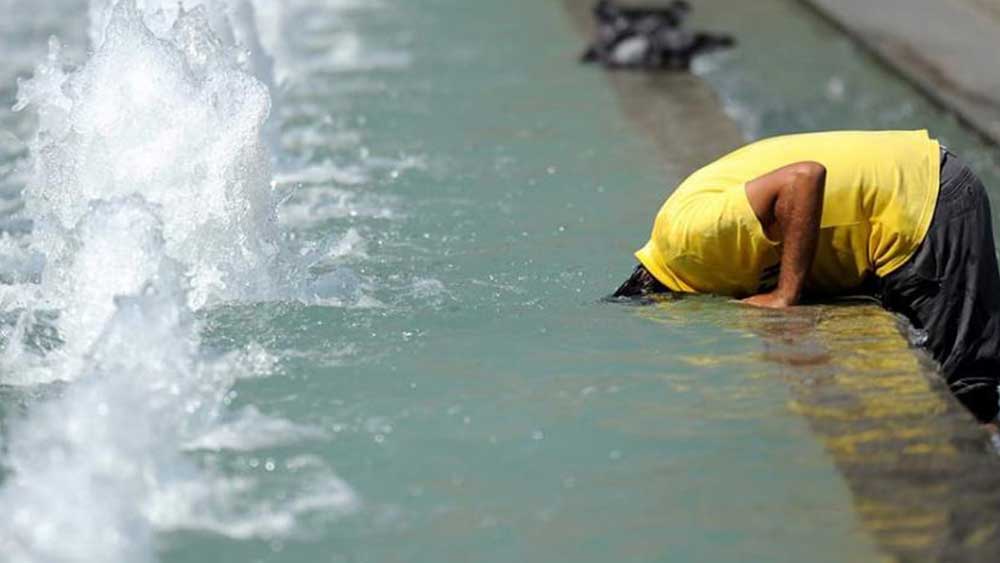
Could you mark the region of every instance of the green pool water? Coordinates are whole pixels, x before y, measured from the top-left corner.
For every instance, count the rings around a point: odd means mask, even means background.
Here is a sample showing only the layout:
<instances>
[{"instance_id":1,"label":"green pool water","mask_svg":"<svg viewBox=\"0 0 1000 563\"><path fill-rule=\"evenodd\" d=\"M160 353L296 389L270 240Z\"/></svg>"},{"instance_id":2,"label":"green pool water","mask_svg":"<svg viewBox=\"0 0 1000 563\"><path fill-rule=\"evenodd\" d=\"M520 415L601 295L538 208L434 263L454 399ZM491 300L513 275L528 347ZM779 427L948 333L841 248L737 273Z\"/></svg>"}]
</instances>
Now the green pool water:
<instances>
[{"instance_id":1,"label":"green pool water","mask_svg":"<svg viewBox=\"0 0 1000 563\"><path fill-rule=\"evenodd\" d=\"M386 562L495 561L876 561L892 555L917 560L985 553L995 540L981 518L995 508L995 463L980 435L906 343L893 318L869 304L816 305L786 314L754 311L720 298L699 297L639 306L601 301L628 274L660 203L683 176L704 163L705 154L684 144L732 117L742 134L718 145L802 129L927 127L965 155L992 181L992 152L793 1L699 2L697 24L736 33L740 48L699 62L696 79L666 79L631 100L622 97L635 83L574 62L584 40L558 1L382 0L370 3L297 1L257 13L269 22L261 26L283 81L276 118L282 130L278 189L295 190L283 210L283 225L301 241L347 238L331 268L340 300L324 304L234 303L201 311L207 350L218 353L257 345L277 359L271 376L237 382L229 409L251 408L319 431L304 439L265 447L187 453L196 465L230 476L260 479L257 508L295 488L302 463L324 463L356 493L359 504L345 513L307 512L288 534L239 536L189 524L155 532L160 561ZM683 114L685 95L699 101L666 142L643 129L643 96L661 96ZM1 412L28 411L59 389L41 395L9 390ZM956 487L959 470L977 478Z\"/></svg>"},{"instance_id":2,"label":"green pool water","mask_svg":"<svg viewBox=\"0 0 1000 563\"><path fill-rule=\"evenodd\" d=\"M641 309L599 302L631 269L631 253L647 233L652 211L679 177L665 177L659 154L623 116L604 74L573 63L581 42L558 4L467 5L446 1L386 7L385 22L361 11L357 28L379 39L406 27L413 64L405 70L319 76L295 88L289 97L324 103L335 116L365 116L364 142L382 153L422 155L428 167L371 188L398 201L399 221L347 221L323 225L319 231L354 225L372 246L357 266L388 310L293 309L280 311L265 324L307 329L296 334L275 334L281 348L308 351L322 345L354 349L334 370L303 361L289 367L289 378L273 378L242 391L240 397L301 422L343 426L335 441L315 446L365 500L360 512L326 527L318 544L287 543L274 560L310 560L320 549L349 561L530 560L727 560L865 559L873 553L841 477L804 418L789 410L788 386L758 359L760 344L751 332L729 326L745 312L721 300L697 300L653 323ZM430 299L406 291L412 279L436 279L443 288ZM191 557L206 547L196 543L179 551ZM220 336L231 322L220 314ZM257 309L232 314L259 316Z\"/></svg>"}]
</instances>

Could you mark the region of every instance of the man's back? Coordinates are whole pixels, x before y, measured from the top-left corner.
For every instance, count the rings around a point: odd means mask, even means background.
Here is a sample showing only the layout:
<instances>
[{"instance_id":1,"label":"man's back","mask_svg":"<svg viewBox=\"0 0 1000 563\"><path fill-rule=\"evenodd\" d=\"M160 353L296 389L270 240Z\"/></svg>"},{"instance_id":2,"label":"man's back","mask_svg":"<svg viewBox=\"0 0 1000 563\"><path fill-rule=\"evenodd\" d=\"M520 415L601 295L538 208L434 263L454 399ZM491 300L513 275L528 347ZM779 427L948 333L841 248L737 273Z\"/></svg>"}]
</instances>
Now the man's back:
<instances>
[{"instance_id":1,"label":"man's back","mask_svg":"<svg viewBox=\"0 0 1000 563\"><path fill-rule=\"evenodd\" d=\"M658 280L674 291L713 293L737 296L754 294L775 283L780 255L777 241L769 241L748 202L745 184L787 164L803 161L819 162L828 170L816 256L807 279L807 289L813 293L838 294L855 290L869 274L888 275L912 256L925 236L933 213L939 185L939 145L923 131L906 132L840 132L804 134L772 138L748 145L693 173L666 202L657 217L650 242L636 256Z\"/></svg>"}]
</instances>

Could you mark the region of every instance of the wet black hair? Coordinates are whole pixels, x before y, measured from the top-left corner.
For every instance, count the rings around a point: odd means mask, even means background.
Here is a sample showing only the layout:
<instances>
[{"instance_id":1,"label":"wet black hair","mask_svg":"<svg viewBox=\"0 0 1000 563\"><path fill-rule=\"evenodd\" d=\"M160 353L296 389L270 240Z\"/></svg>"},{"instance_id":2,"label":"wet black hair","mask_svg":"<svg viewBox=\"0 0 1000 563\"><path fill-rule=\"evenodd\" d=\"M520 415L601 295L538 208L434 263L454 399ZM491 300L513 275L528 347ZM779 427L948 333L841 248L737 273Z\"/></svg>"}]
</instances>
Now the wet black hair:
<instances>
[{"instance_id":1,"label":"wet black hair","mask_svg":"<svg viewBox=\"0 0 1000 563\"><path fill-rule=\"evenodd\" d=\"M636 267L631 275L612 295L613 298L626 298L641 297L658 294L670 293L670 290L655 278L644 266L640 264Z\"/></svg>"}]
</instances>

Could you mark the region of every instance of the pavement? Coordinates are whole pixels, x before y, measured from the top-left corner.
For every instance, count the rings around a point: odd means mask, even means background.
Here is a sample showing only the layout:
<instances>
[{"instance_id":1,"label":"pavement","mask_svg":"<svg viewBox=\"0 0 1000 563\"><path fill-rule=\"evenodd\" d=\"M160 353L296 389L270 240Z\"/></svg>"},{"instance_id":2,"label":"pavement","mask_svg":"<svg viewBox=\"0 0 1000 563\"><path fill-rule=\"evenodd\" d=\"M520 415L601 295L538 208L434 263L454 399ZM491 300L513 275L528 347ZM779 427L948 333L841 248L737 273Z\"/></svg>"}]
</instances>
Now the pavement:
<instances>
[{"instance_id":1,"label":"pavement","mask_svg":"<svg viewBox=\"0 0 1000 563\"><path fill-rule=\"evenodd\" d=\"M992 143L1000 145L1000 54L1000 0L800 0L837 25L944 108L955 113L964 124L978 132Z\"/></svg>"}]
</instances>

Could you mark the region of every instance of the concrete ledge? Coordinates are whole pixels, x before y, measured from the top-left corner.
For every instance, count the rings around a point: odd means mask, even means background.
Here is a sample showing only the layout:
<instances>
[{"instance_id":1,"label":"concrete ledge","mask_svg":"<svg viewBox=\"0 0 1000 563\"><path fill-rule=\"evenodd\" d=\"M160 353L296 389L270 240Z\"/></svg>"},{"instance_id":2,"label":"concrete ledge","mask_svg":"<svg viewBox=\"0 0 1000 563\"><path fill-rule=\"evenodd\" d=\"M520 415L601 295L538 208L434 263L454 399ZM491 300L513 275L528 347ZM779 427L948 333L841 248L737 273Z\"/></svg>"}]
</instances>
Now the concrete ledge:
<instances>
[{"instance_id":1,"label":"concrete ledge","mask_svg":"<svg viewBox=\"0 0 1000 563\"><path fill-rule=\"evenodd\" d=\"M995 144L1000 144L1000 41L1000 1L990 0L801 0L841 28L916 86L935 102L954 113L967 125Z\"/></svg>"}]
</instances>

